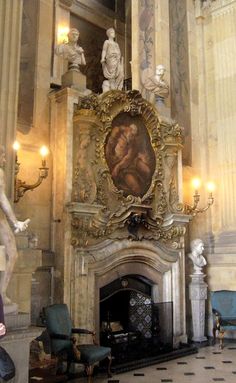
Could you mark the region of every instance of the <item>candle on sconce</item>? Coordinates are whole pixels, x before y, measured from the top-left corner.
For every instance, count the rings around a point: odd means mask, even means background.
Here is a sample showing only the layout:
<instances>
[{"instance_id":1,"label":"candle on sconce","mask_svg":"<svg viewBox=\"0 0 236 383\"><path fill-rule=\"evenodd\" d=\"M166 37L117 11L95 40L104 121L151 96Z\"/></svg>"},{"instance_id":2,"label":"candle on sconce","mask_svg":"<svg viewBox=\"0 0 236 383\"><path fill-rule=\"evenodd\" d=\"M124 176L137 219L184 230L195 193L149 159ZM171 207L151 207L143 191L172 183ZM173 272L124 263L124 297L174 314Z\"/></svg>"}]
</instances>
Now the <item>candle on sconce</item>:
<instances>
[{"instance_id":1,"label":"candle on sconce","mask_svg":"<svg viewBox=\"0 0 236 383\"><path fill-rule=\"evenodd\" d=\"M44 145L40 148L40 152L42 159L42 167L46 167L46 156L47 156L49 152L48 148Z\"/></svg>"},{"instance_id":2,"label":"candle on sconce","mask_svg":"<svg viewBox=\"0 0 236 383\"><path fill-rule=\"evenodd\" d=\"M13 144L13 148L16 153L17 153L17 152L20 148L20 143L17 141L16 140Z\"/></svg>"},{"instance_id":3,"label":"candle on sconce","mask_svg":"<svg viewBox=\"0 0 236 383\"><path fill-rule=\"evenodd\" d=\"M207 189L211 195L215 190L215 184L212 182L208 182L207 185Z\"/></svg>"},{"instance_id":4,"label":"candle on sconce","mask_svg":"<svg viewBox=\"0 0 236 383\"><path fill-rule=\"evenodd\" d=\"M57 29L57 43L59 44L68 43L68 39L69 27L64 25L59 25Z\"/></svg>"},{"instance_id":5,"label":"candle on sconce","mask_svg":"<svg viewBox=\"0 0 236 383\"><path fill-rule=\"evenodd\" d=\"M194 188L195 192L195 194L197 194L199 189L201 185L201 180L199 178L195 178L192 180L192 184Z\"/></svg>"},{"instance_id":6,"label":"candle on sconce","mask_svg":"<svg viewBox=\"0 0 236 383\"><path fill-rule=\"evenodd\" d=\"M13 146L12 144L13 149L15 152L16 158L16 162L17 160L17 153L20 148L20 143L18 141L14 141Z\"/></svg>"}]
</instances>

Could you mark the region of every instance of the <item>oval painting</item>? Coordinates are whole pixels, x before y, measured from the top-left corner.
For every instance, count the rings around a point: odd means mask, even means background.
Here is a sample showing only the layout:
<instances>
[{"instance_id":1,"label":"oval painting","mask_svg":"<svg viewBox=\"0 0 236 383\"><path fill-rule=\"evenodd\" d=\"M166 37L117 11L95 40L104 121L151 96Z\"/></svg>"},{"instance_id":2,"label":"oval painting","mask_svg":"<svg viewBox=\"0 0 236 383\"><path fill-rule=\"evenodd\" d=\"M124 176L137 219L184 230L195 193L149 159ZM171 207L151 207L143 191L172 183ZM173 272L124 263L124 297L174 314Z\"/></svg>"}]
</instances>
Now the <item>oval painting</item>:
<instances>
[{"instance_id":1,"label":"oval painting","mask_svg":"<svg viewBox=\"0 0 236 383\"><path fill-rule=\"evenodd\" d=\"M148 190L151 184L153 174L155 170L155 154L151 144L150 137L141 117L139 116L132 116L128 113L124 112L119 114L113 119L111 132L108 134L105 145L105 156L111 175L113 182L118 189L123 191L125 196L132 195L142 197Z\"/></svg>"}]
</instances>

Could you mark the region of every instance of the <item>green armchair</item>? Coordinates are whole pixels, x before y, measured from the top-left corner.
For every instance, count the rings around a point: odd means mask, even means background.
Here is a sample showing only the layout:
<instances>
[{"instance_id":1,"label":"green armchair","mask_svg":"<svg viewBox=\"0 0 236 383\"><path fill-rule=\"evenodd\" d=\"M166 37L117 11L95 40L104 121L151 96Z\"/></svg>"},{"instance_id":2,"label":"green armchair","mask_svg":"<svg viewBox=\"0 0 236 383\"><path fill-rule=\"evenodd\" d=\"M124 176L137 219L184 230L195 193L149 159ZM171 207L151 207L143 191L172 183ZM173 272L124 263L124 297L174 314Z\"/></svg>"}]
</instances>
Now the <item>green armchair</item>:
<instances>
[{"instance_id":1,"label":"green armchair","mask_svg":"<svg viewBox=\"0 0 236 383\"><path fill-rule=\"evenodd\" d=\"M104 347L94 344L86 344L76 345L76 340L73 336L73 334L90 334L94 337L94 332L85 329L73 328L68 309L67 304L54 304L45 308L44 307L44 312L47 330L49 334L51 343L51 353L58 358L58 365L63 361L67 361L67 374L69 371L71 363L79 363L84 365L88 378L88 383L92 382L93 369L95 364L107 358L108 358L108 376L111 376L110 368L112 359L111 356L111 349L108 347Z\"/></svg>"}]
</instances>

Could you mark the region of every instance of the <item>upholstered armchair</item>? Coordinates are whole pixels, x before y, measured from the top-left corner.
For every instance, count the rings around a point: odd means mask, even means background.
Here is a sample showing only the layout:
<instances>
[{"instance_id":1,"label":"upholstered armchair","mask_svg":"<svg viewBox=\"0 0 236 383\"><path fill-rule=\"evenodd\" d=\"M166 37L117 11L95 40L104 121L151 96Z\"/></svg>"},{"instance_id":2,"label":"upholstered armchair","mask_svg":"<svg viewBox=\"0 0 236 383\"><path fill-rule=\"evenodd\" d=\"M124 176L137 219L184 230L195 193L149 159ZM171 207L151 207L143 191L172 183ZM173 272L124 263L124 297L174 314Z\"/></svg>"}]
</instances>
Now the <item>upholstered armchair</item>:
<instances>
[{"instance_id":1,"label":"upholstered armchair","mask_svg":"<svg viewBox=\"0 0 236 383\"><path fill-rule=\"evenodd\" d=\"M88 383L92 382L92 377L94 365L108 357L108 376L111 376L110 370L111 362L111 349L108 347L104 347L94 344L86 344L76 345L76 340L73 334L90 334L94 337L94 332L88 330L76 328L72 328L72 323L70 317L68 308L66 304L55 304L44 308L44 310L46 325L51 341L51 351L58 359L58 366L63 361L67 361L67 374L69 371L71 363L79 363L84 365L88 378Z\"/></svg>"}]
</instances>

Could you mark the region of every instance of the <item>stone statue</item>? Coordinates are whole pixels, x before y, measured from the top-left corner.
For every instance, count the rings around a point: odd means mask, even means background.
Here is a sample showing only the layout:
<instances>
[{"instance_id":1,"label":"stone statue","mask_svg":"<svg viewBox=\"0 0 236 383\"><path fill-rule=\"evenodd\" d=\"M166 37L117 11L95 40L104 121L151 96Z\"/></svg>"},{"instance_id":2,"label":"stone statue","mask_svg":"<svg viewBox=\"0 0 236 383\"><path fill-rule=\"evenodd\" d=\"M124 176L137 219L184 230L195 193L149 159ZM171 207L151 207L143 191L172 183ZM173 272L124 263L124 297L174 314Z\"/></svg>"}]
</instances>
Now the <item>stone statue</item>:
<instances>
[{"instance_id":1,"label":"stone statue","mask_svg":"<svg viewBox=\"0 0 236 383\"><path fill-rule=\"evenodd\" d=\"M207 264L206 260L202 254L204 250L204 244L202 240L200 239L193 239L195 240L191 241L190 247L191 249L191 253L189 254L189 258L192 260L194 269L194 274L203 274L202 271L202 267L203 267Z\"/></svg>"},{"instance_id":2,"label":"stone statue","mask_svg":"<svg viewBox=\"0 0 236 383\"><path fill-rule=\"evenodd\" d=\"M156 66L156 70L154 75L149 76L147 75L145 79L143 81L144 88L151 93L150 101L152 101L153 97L154 95L156 100L156 101L160 101L163 103L165 98L167 98L169 94L169 86L165 80L163 78L166 70L164 66L161 64Z\"/></svg>"},{"instance_id":3,"label":"stone statue","mask_svg":"<svg viewBox=\"0 0 236 383\"><path fill-rule=\"evenodd\" d=\"M7 298L6 292L18 255L15 238L12 230L10 226L11 225L15 233L23 231L28 227L29 219L25 221L18 221L9 202L5 193L5 187L4 170L3 170L5 162L5 149L0 145L0 240L1 244L5 247L6 257L6 265L5 269L2 273L0 284L0 290L3 300L4 304L10 304L11 302L9 298Z\"/></svg>"},{"instance_id":4,"label":"stone statue","mask_svg":"<svg viewBox=\"0 0 236 383\"><path fill-rule=\"evenodd\" d=\"M121 52L118 43L114 42L115 36L115 31L113 28L109 28L106 32L108 39L104 43L102 52L101 61L104 77L108 80L104 80L102 85L103 93L109 90L117 89L122 90L124 78L123 58L121 56Z\"/></svg>"},{"instance_id":5,"label":"stone statue","mask_svg":"<svg viewBox=\"0 0 236 383\"><path fill-rule=\"evenodd\" d=\"M63 58L68 60L68 69L71 70L75 70L79 71L80 64L81 65L86 65L83 48L81 47L77 44L79 36L79 32L77 29L73 28L69 30L68 37L68 43L59 44L56 48L55 50L56 54L63 57Z\"/></svg>"}]
</instances>

